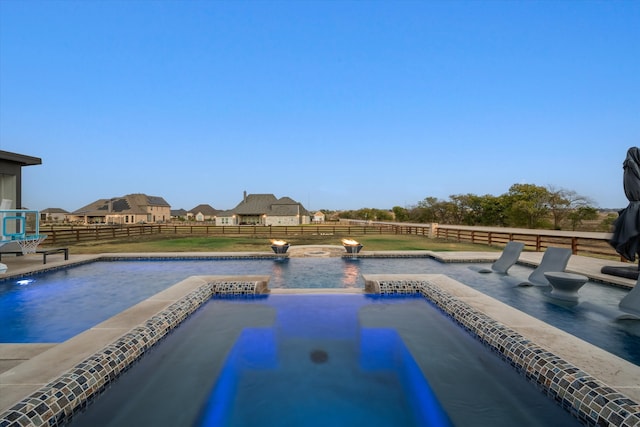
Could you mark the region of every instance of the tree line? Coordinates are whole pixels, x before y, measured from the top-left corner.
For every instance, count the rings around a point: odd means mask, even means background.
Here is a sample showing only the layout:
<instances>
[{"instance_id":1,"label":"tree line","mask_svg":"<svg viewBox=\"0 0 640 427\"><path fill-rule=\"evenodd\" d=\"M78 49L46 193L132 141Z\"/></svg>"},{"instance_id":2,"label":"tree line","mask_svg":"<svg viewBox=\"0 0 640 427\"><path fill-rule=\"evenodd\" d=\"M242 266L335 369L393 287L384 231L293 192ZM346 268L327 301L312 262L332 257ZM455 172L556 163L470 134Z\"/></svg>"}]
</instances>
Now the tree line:
<instances>
[{"instance_id":1,"label":"tree line","mask_svg":"<svg viewBox=\"0 0 640 427\"><path fill-rule=\"evenodd\" d=\"M573 191L551 186L544 187L532 184L514 184L509 188L508 192L499 196L466 194L451 195L447 201L432 197L427 197L414 206L406 207L396 206L389 210L367 208L340 212L338 216L345 219L352 219L422 223L437 223L457 225L512 227L538 229L564 229L579 230L586 220L592 222L600 218L599 212L592 200ZM610 232L611 224L617 216L615 213L609 213L597 224L596 229Z\"/></svg>"}]
</instances>

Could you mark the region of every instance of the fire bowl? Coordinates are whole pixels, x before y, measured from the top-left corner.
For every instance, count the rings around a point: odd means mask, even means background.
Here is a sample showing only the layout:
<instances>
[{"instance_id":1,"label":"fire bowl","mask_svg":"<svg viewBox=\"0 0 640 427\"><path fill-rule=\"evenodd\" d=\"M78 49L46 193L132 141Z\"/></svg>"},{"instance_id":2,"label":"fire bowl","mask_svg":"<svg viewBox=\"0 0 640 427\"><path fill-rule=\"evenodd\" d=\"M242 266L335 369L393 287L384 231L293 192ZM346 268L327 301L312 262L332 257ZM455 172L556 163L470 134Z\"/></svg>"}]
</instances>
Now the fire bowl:
<instances>
[{"instance_id":1,"label":"fire bowl","mask_svg":"<svg viewBox=\"0 0 640 427\"><path fill-rule=\"evenodd\" d=\"M358 244L356 245L343 245L346 251L351 254L355 254L359 253L363 246L364 245Z\"/></svg>"},{"instance_id":2,"label":"fire bowl","mask_svg":"<svg viewBox=\"0 0 640 427\"><path fill-rule=\"evenodd\" d=\"M289 244L279 245L275 245L275 244L271 246L271 248L275 254L282 254L286 253L290 245Z\"/></svg>"}]
</instances>

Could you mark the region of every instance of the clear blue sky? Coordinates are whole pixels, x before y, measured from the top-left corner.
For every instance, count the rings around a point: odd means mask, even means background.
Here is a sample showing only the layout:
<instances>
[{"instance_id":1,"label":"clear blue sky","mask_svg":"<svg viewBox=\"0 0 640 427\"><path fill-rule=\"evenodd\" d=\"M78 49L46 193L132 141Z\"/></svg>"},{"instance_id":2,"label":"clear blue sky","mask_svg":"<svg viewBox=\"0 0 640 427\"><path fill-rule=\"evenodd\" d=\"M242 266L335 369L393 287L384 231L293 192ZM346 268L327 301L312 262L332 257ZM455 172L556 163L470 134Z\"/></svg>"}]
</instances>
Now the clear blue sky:
<instances>
[{"instance_id":1,"label":"clear blue sky","mask_svg":"<svg viewBox=\"0 0 640 427\"><path fill-rule=\"evenodd\" d=\"M43 165L23 168L23 205L33 209L57 207L72 211L98 199L140 193L164 197L175 210L207 203L218 209L232 209L242 198L242 191L288 196L313 209L387 208L414 205L428 196L446 200L452 194L502 195L516 182L568 189L593 199L600 208L620 208L628 205L622 187L622 163L629 147L640 145L640 1L182 1L0 0L0 149L42 158Z\"/></svg>"}]
</instances>

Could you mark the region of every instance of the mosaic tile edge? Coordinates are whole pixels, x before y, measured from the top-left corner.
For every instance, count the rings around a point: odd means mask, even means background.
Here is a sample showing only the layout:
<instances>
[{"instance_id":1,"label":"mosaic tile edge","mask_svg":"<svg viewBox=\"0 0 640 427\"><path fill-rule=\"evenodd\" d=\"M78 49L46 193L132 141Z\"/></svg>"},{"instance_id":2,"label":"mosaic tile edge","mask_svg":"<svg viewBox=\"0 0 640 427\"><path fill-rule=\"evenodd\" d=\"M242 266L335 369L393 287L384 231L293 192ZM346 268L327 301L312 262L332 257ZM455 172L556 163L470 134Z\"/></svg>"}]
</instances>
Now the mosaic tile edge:
<instances>
[{"instance_id":1,"label":"mosaic tile edge","mask_svg":"<svg viewBox=\"0 0 640 427\"><path fill-rule=\"evenodd\" d=\"M503 325L446 292L431 282L424 280L374 280L367 283L366 290L384 295L413 294L419 293L436 306L445 314L476 337L542 390L546 394L586 425L591 426L640 426L640 404L557 356L532 342L513 330Z\"/></svg>"},{"instance_id":2,"label":"mosaic tile edge","mask_svg":"<svg viewBox=\"0 0 640 427\"><path fill-rule=\"evenodd\" d=\"M223 280L225 281L212 281L201 286L125 334L99 352L82 361L59 377L23 399L0 415L0 427L50 426L55 427L67 424L74 415L83 409L115 380L138 361L148 349L160 342L164 337L213 296L259 295L268 292L267 283L262 281Z\"/></svg>"},{"instance_id":3,"label":"mosaic tile edge","mask_svg":"<svg viewBox=\"0 0 640 427\"><path fill-rule=\"evenodd\" d=\"M521 335L481 313L427 281L417 280L376 281L376 293L391 295L419 293L438 307L446 314L497 353L559 404L587 425L640 426L640 405L636 402L551 353L531 342ZM194 291L123 336L101 351L88 358L58 378L19 402L0 416L0 427L42 425L56 426L65 425L74 414L83 409L119 375L133 365L147 349L155 344L212 296L256 295L268 291L264 282L248 282L228 280L208 283Z\"/></svg>"}]
</instances>

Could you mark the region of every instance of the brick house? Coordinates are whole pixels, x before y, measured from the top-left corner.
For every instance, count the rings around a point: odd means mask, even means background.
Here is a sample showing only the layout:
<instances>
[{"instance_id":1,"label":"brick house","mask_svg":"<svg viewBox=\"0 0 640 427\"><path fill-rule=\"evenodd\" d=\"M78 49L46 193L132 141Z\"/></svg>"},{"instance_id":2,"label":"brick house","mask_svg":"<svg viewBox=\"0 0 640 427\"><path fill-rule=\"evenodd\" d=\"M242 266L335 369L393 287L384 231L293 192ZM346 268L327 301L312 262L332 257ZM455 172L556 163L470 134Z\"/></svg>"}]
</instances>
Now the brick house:
<instances>
[{"instance_id":1,"label":"brick house","mask_svg":"<svg viewBox=\"0 0 640 427\"><path fill-rule=\"evenodd\" d=\"M123 225L141 223L156 223L169 221L171 217L170 206L162 197L154 196L150 196L143 194L129 194L129 195L107 199L100 199L69 214L69 219L87 224L92 223L118 224Z\"/></svg>"},{"instance_id":2,"label":"brick house","mask_svg":"<svg viewBox=\"0 0 640 427\"><path fill-rule=\"evenodd\" d=\"M243 200L233 209L227 211L219 212L216 216L216 225L264 225L268 226L289 225L297 225L310 223L310 214L301 204L288 197L277 198L272 194L248 194L244 192Z\"/></svg>"}]
</instances>

